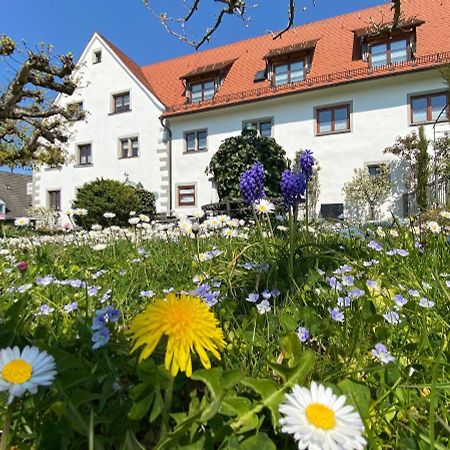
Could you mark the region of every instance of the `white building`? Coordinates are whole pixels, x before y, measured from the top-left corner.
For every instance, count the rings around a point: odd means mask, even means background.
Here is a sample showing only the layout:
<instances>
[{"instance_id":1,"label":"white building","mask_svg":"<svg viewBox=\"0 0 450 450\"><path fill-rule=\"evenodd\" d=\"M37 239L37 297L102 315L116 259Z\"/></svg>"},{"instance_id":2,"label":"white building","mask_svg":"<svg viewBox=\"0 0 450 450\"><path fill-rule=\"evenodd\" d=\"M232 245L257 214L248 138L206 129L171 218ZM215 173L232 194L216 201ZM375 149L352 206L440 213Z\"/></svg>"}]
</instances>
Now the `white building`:
<instances>
[{"instance_id":1,"label":"white building","mask_svg":"<svg viewBox=\"0 0 450 450\"><path fill-rule=\"evenodd\" d=\"M212 181L204 172L223 139L240 133L245 122L257 123L261 133L275 138L291 159L300 148L312 149L321 166L319 207L324 214L339 214L344 204L342 186L352 178L354 168L367 167L370 171L393 158L383 153L384 148L393 144L397 136L405 136L424 123L430 140L448 130L448 88L437 69L450 61L450 3L437 0L403 0L404 18L400 29L389 32L390 4L296 27L277 40L268 35L142 67L138 66L102 36L94 34L79 61L83 84L72 97L57 99L63 103L81 102L88 113L87 119L76 124L69 149L76 162L60 169L44 169L34 174L34 205L68 209L78 188L86 182L99 177L139 182L158 195L158 211L182 211L187 213L218 199ZM396 184L388 209L401 216L401 183ZM398 178L394 168L391 176Z\"/></svg>"}]
</instances>

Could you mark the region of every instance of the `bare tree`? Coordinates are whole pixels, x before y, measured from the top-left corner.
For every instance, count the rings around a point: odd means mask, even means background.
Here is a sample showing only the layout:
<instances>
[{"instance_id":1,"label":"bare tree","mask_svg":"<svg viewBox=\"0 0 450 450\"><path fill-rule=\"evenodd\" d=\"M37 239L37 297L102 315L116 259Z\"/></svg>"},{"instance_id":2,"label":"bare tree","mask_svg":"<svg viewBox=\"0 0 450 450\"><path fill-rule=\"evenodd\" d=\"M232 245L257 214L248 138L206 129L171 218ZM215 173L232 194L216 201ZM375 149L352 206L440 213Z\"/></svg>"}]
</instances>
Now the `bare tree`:
<instances>
[{"instance_id":1,"label":"bare tree","mask_svg":"<svg viewBox=\"0 0 450 450\"><path fill-rule=\"evenodd\" d=\"M235 16L247 23L252 19L248 14L248 10L257 7L256 3L250 4L250 0L213 0L216 4L221 5L211 24L199 38L198 40L187 37L186 29L195 17L201 13L200 4L201 0L183 0L183 5L186 13L173 16L165 12L158 12L153 7L154 0L143 0L144 4L155 16L159 18L161 24L168 33L185 42L192 46L197 50L211 39L212 35L219 29L225 17L230 16ZM294 26L294 22L298 8L296 0L282 0L286 2L287 10L287 24L282 30L276 33L272 33L273 39L277 39ZM393 20L390 28L397 29L401 21L402 15L401 0L390 0L392 4ZM278 7L282 1L279 0L271 0ZM316 0L311 0L312 4L316 6Z\"/></svg>"},{"instance_id":2,"label":"bare tree","mask_svg":"<svg viewBox=\"0 0 450 450\"><path fill-rule=\"evenodd\" d=\"M0 165L6 165L11 167L46 164L57 166L63 164L67 158L62 146L68 139L68 124L85 117L76 104L63 108L54 102L57 93L72 95L78 84L74 76L75 64L71 53L57 57L53 56L52 47L41 44L37 50L19 49L12 39L4 35L0 39L0 61L3 66L13 70L13 75L4 89L0 88Z\"/></svg>"}]
</instances>

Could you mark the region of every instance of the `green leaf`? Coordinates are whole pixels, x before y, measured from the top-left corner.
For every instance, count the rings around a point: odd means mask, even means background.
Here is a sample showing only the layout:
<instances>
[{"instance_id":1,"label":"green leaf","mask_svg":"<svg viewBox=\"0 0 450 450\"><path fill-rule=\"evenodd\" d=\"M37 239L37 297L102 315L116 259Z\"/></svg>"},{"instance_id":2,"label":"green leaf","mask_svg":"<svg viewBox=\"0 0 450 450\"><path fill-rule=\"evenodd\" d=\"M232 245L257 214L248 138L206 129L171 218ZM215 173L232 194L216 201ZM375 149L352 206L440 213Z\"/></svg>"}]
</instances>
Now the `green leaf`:
<instances>
[{"instance_id":1,"label":"green leaf","mask_svg":"<svg viewBox=\"0 0 450 450\"><path fill-rule=\"evenodd\" d=\"M272 440L264 433L259 433L246 439L242 442L240 446L241 450L276 450L276 447Z\"/></svg>"},{"instance_id":2,"label":"green leaf","mask_svg":"<svg viewBox=\"0 0 450 450\"><path fill-rule=\"evenodd\" d=\"M235 397L225 397L222 401L220 411L221 414L228 416L241 416L249 412L252 406L251 402L248 398L237 396Z\"/></svg>"},{"instance_id":3,"label":"green leaf","mask_svg":"<svg viewBox=\"0 0 450 450\"><path fill-rule=\"evenodd\" d=\"M223 370L220 368L213 368L211 369L201 369L194 372L193 373L191 378L194 380L201 381L206 385L211 394L214 399L218 398L224 390L224 386L221 382L222 380Z\"/></svg>"},{"instance_id":4,"label":"green leaf","mask_svg":"<svg viewBox=\"0 0 450 450\"><path fill-rule=\"evenodd\" d=\"M291 368L282 365L271 363L268 364L272 369L282 377L286 387L291 387L295 384L302 384L306 378L308 374L314 365L315 360L315 356L313 352L308 350L301 354L298 364Z\"/></svg>"},{"instance_id":5,"label":"green leaf","mask_svg":"<svg viewBox=\"0 0 450 450\"><path fill-rule=\"evenodd\" d=\"M161 414L163 407L163 400L162 395L160 390L155 391L155 397L153 406L152 411L150 415L149 422L151 423Z\"/></svg>"},{"instance_id":6,"label":"green leaf","mask_svg":"<svg viewBox=\"0 0 450 450\"><path fill-rule=\"evenodd\" d=\"M352 405L356 408L363 419L369 419L369 410L371 402L371 395L369 387L364 384L350 379L346 379L338 383L338 386L347 397Z\"/></svg>"},{"instance_id":7,"label":"green leaf","mask_svg":"<svg viewBox=\"0 0 450 450\"><path fill-rule=\"evenodd\" d=\"M287 359L289 359L301 355L302 349L299 338L297 334L293 332L284 337L281 343L281 347L284 354ZM287 315L283 315L283 317L285 316Z\"/></svg>"},{"instance_id":8,"label":"green leaf","mask_svg":"<svg viewBox=\"0 0 450 450\"><path fill-rule=\"evenodd\" d=\"M133 404L127 416L132 420L140 420L146 415L149 410L151 406L155 396L153 391L151 394L139 401Z\"/></svg>"}]
</instances>

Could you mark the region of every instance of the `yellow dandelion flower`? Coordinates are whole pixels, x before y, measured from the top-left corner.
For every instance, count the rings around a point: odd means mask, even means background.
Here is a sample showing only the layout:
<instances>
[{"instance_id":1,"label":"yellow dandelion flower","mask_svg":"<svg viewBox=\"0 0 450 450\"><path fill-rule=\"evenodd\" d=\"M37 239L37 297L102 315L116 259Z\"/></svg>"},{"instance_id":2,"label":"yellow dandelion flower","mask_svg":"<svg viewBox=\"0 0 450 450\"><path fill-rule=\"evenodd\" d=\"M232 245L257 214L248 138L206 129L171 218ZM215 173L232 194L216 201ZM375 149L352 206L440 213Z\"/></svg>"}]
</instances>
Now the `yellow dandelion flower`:
<instances>
[{"instance_id":1,"label":"yellow dandelion flower","mask_svg":"<svg viewBox=\"0 0 450 450\"><path fill-rule=\"evenodd\" d=\"M168 337L165 359L165 366L174 377L181 369L189 378L192 374L192 368L191 353L196 352L199 356L202 364L207 370L212 366L206 351L210 351L220 361L220 352L225 346L223 332L218 326L218 321L208 307L200 298L184 294L179 297L169 292L165 299L156 299L146 310L135 317L128 333L132 335L133 346L130 353L143 346L139 360L142 361L150 356L163 336Z\"/></svg>"}]
</instances>

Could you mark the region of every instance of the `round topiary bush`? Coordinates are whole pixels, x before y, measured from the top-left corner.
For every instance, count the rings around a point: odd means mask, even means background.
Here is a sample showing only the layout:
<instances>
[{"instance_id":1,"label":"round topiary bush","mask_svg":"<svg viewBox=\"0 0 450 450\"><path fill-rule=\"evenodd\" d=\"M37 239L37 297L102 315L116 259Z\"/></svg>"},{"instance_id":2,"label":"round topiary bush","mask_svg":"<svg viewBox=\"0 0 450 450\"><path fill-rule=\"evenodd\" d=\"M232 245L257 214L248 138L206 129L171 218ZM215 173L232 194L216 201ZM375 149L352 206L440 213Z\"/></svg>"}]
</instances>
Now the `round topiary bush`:
<instances>
[{"instance_id":1,"label":"round topiary bush","mask_svg":"<svg viewBox=\"0 0 450 450\"><path fill-rule=\"evenodd\" d=\"M287 168L288 163L284 149L272 138L258 136L255 130L248 129L243 131L241 135L225 139L220 146L218 151L214 154L208 167L205 172L214 176L220 200L225 201L235 199L241 197L240 188L240 178L242 173L249 168L257 161L263 164L265 171L265 192L268 197L276 197L280 195L280 181L282 172Z\"/></svg>"},{"instance_id":2,"label":"round topiary bush","mask_svg":"<svg viewBox=\"0 0 450 450\"><path fill-rule=\"evenodd\" d=\"M80 208L89 210L87 216L81 217L76 217L77 224L90 228L94 224L99 224L103 226L108 226L113 225L124 226L128 226L129 213L132 211L141 212L142 208L142 204L140 195L135 187L116 180L104 179L96 179L96 180L85 184L78 190L76 198L71 206L75 209ZM107 212L116 214L114 218L105 218L103 214Z\"/></svg>"}]
</instances>

